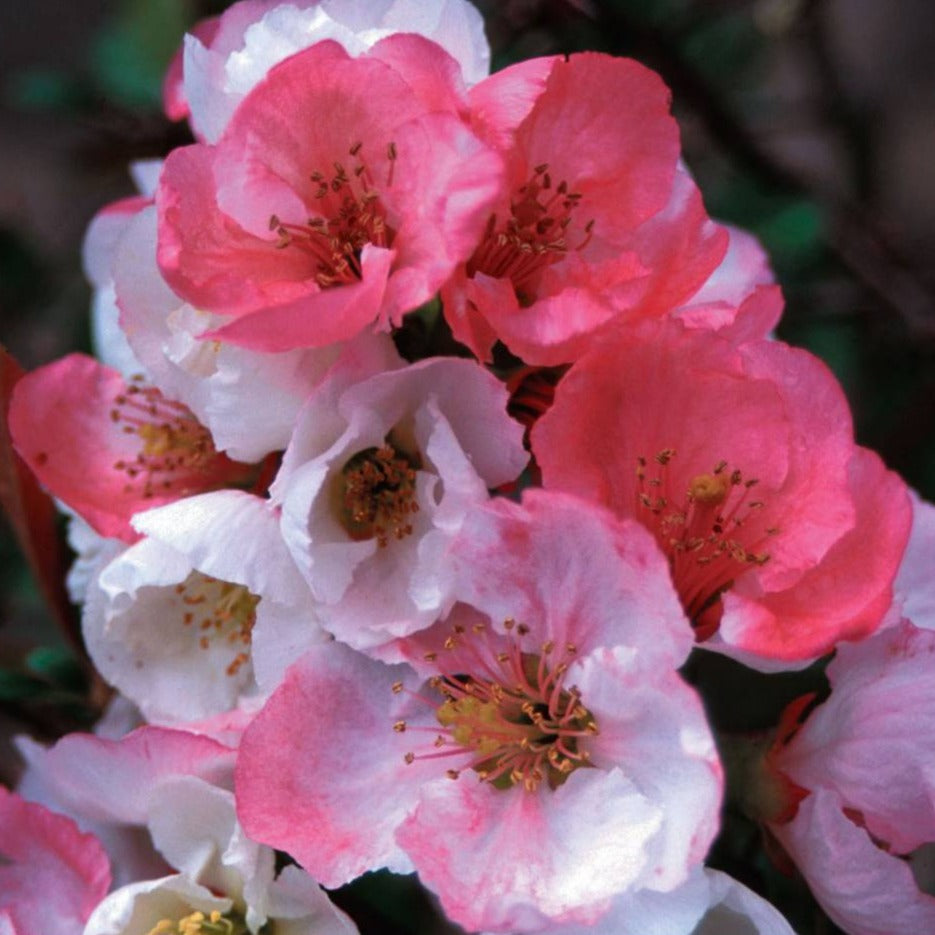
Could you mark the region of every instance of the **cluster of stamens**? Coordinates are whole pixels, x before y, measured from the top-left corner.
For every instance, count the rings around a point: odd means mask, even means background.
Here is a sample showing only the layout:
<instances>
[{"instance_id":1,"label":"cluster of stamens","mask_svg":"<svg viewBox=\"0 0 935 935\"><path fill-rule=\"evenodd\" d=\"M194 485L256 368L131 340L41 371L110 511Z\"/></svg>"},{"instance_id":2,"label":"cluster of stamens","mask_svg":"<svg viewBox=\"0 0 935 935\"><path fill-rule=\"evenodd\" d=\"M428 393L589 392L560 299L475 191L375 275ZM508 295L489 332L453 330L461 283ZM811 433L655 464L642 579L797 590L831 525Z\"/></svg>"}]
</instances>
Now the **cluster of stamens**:
<instances>
[{"instance_id":1,"label":"cluster of stamens","mask_svg":"<svg viewBox=\"0 0 935 935\"><path fill-rule=\"evenodd\" d=\"M124 392L115 398L109 417L124 434L138 437L142 444L135 457L118 459L114 464L115 469L126 474L128 481L124 489L129 494L140 484L142 497L149 498L171 491L181 496L201 488L197 475L208 476L221 457L214 447L210 433L183 404L165 398L158 389L143 384L142 377L134 376Z\"/></svg>"},{"instance_id":2,"label":"cluster of stamens","mask_svg":"<svg viewBox=\"0 0 935 935\"><path fill-rule=\"evenodd\" d=\"M168 919L161 919L146 935L246 935L248 930L243 920L235 913L223 914L217 910L213 910L209 914L199 911L194 912L176 921Z\"/></svg>"},{"instance_id":3,"label":"cluster of stamens","mask_svg":"<svg viewBox=\"0 0 935 935\"><path fill-rule=\"evenodd\" d=\"M595 220L586 222L580 242L571 247L568 241L568 230L574 212L582 198L581 194L570 190L567 182L563 180L554 186L547 164L536 165L529 181L519 188L510 208L510 215L501 223L495 213L490 216L481 242L468 263L468 274L481 272L495 278L510 278L521 302L531 303L539 274L548 266L562 258L570 250L581 250L590 242Z\"/></svg>"},{"instance_id":4,"label":"cluster of stamens","mask_svg":"<svg viewBox=\"0 0 935 935\"><path fill-rule=\"evenodd\" d=\"M386 211L380 200L373 176L362 155L362 143L357 142L347 151L354 163L349 167L335 160L332 173L313 172L309 178L317 186L313 196L316 203L316 215L308 218L304 224L286 223L275 215L270 216L269 227L278 237L275 246L280 249L294 247L307 251L314 263L314 279L323 288L357 281L362 278L361 251L367 243L385 248L392 242L393 232L387 224ZM389 164L385 185L391 187L397 156L395 144L390 143L385 154Z\"/></svg>"},{"instance_id":5,"label":"cluster of stamens","mask_svg":"<svg viewBox=\"0 0 935 935\"><path fill-rule=\"evenodd\" d=\"M412 517L420 509L416 497L416 471L419 466L419 458L398 449L387 439L381 447L371 447L355 454L344 466L340 473L340 509L342 524L352 539L360 541L375 538L380 548L385 548L391 539L401 540L413 532Z\"/></svg>"},{"instance_id":6,"label":"cluster of stamens","mask_svg":"<svg viewBox=\"0 0 935 935\"><path fill-rule=\"evenodd\" d=\"M590 755L583 742L599 732L593 716L582 703L578 688L564 685L570 661L577 654L574 644L557 645L551 640L537 647L538 652L524 652L519 642L529 633L528 627L507 619L505 636L489 632L486 624L478 623L469 628L456 624L440 651L427 653L426 660L438 665L439 673L427 683L438 694L434 700L415 693L414 697L434 708L440 731L432 727L414 727L401 720L392 725L397 732L426 731L436 734L429 753L406 752L405 761L452 757L468 761L446 771L448 777L456 780L465 769L473 770L479 779L501 789L517 786L534 793L543 782L556 789L574 769L590 766ZM470 673L459 670L468 659L475 665ZM392 686L395 694L405 691L400 681Z\"/></svg>"},{"instance_id":7,"label":"cluster of stamens","mask_svg":"<svg viewBox=\"0 0 935 935\"><path fill-rule=\"evenodd\" d=\"M778 533L778 528L765 525L762 513L765 503L753 497L752 492L759 482L756 478L745 478L739 469L730 470L727 461L720 461L708 472L694 476L684 491L671 492L667 469L676 455L675 449L666 448L659 451L650 462L644 457L637 458L637 512L648 516L657 538L669 557L673 578L687 613L697 624L703 613L716 603L720 595L747 566L763 566L771 557L764 547L768 539Z\"/></svg>"},{"instance_id":8,"label":"cluster of stamens","mask_svg":"<svg viewBox=\"0 0 935 935\"><path fill-rule=\"evenodd\" d=\"M241 647L226 668L226 675L235 676L248 661L253 627L256 620L256 608L260 599L245 587L194 572L184 582L175 586L175 591L184 606L182 621L186 627L196 628L200 634L198 642L201 649L206 650L214 643L221 642L235 648Z\"/></svg>"}]
</instances>

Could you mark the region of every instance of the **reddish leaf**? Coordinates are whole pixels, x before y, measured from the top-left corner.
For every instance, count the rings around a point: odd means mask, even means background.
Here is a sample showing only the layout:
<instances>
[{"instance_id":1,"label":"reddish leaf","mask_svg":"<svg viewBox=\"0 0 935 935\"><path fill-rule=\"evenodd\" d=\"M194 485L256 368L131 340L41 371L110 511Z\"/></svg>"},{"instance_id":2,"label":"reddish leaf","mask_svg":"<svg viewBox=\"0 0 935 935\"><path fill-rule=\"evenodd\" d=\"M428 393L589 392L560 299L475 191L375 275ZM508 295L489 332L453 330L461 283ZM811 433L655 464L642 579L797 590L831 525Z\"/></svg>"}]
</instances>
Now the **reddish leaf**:
<instances>
[{"instance_id":1,"label":"reddish leaf","mask_svg":"<svg viewBox=\"0 0 935 935\"><path fill-rule=\"evenodd\" d=\"M7 414L13 387L24 372L14 358L0 345L0 473L0 502L31 568L54 619L71 645L84 657L84 652L75 614L69 602L64 586L64 551L56 527L56 511L52 500L40 487L30 471L13 448L7 424Z\"/></svg>"}]
</instances>

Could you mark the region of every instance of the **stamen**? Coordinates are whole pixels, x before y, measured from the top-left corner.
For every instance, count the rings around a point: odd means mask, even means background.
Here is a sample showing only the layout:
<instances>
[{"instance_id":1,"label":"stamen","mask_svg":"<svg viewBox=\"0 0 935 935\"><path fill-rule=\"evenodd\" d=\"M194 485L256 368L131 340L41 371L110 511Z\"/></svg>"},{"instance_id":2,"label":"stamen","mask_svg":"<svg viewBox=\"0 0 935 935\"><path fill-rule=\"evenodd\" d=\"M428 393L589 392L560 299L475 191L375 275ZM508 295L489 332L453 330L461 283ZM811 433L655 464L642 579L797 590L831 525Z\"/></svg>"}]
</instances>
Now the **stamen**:
<instances>
[{"instance_id":1,"label":"stamen","mask_svg":"<svg viewBox=\"0 0 935 935\"><path fill-rule=\"evenodd\" d=\"M561 259L570 250L583 250L593 237L594 219L584 226L584 239L570 248L566 236L572 216L582 197L580 193L569 191L568 183L562 180L554 190L546 162L535 167L529 180L518 189L510 207L510 216L500 224L496 215L491 215L481 241L467 265L469 275L481 272L493 277L510 279L521 303L532 304L539 277L544 269Z\"/></svg>"},{"instance_id":2,"label":"stamen","mask_svg":"<svg viewBox=\"0 0 935 935\"><path fill-rule=\"evenodd\" d=\"M214 447L210 433L183 404L165 398L157 388L143 385L143 377L134 376L125 391L116 396L109 417L124 434L139 437L141 444L136 457L114 461L113 468L124 473L129 480L124 489L126 493L137 492L146 499L170 491L181 496L204 489L211 475L228 461Z\"/></svg>"},{"instance_id":3,"label":"stamen","mask_svg":"<svg viewBox=\"0 0 935 935\"><path fill-rule=\"evenodd\" d=\"M393 446L391 433L381 448L371 447L359 452L347 461L339 475L339 510L341 523L352 539L359 541L376 538L379 548L385 548L391 538L400 540L413 533L412 516L420 510L416 495L416 472L421 463L418 455L412 455Z\"/></svg>"},{"instance_id":4,"label":"stamen","mask_svg":"<svg viewBox=\"0 0 935 935\"><path fill-rule=\"evenodd\" d=\"M589 765L587 752L579 747L582 741L599 733L593 715L581 704L580 693L574 686L566 687L564 681L574 649L570 644L561 649L548 639L534 652L524 652L512 631L520 627L512 620L505 620L506 637L476 626L455 628L456 640L449 637L444 642L447 652L441 658L439 673L427 683L443 700L434 703L436 720L442 729L432 745L437 752L406 752L405 762L457 756L466 763L446 772L453 779L466 769L472 769L480 779L502 789L518 786L533 793L545 782L552 789L561 784L574 769ZM525 634L530 629L520 624Z\"/></svg>"},{"instance_id":5,"label":"stamen","mask_svg":"<svg viewBox=\"0 0 935 935\"><path fill-rule=\"evenodd\" d=\"M349 172L341 161L334 160L330 176L317 169L309 175L316 187L313 196L316 214L302 223L286 223L274 214L270 216L269 229L278 236L273 247L280 249L295 247L308 253L314 264L313 278L323 288L359 281L362 277L361 252L368 243L382 247L391 246L395 232L387 224L387 214L374 187L374 178L363 156L363 142L357 141L349 148L348 153L354 161ZM389 165L385 187L391 187L397 158L396 145L390 142L386 154Z\"/></svg>"},{"instance_id":6,"label":"stamen","mask_svg":"<svg viewBox=\"0 0 935 935\"><path fill-rule=\"evenodd\" d=\"M671 489L668 468L678 452L672 448L663 448L652 457L653 469L646 455L636 458L636 506L669 558L673 579L685 609L694 624L698 638L705 638L713 633L719 622L720 595L732 585L735 577L751 565L764 565L771 557L764 547L769 538L779 533L777 527L764 525L761 518L766 502L749 498L749 492L759 483L757 478L745 479L739 469L728 470L728 461L720 460L709 471L693 476L682 494Z\"/></svg>"},{"instance_id":7,"label":"stamen","mask_svg":"<svg viewBox=\"0 0 935 935\"><path fill-rule=\"evenodd\" d=\"M256 607L261 599L243 586L224 581L193 571L185 581L173 589L186 609L182 614L183 626L196 627L200 633L198 644L201 649L206 650L220 642L233 647L241 647L224 670L228 676L235 676L250 659L249 650L252 639L252 630L256 620Z\"/></svg>"},{"instance_id":8,"label":"stamen","mask_svg":"<svg viewBox=\"0 0 935 935\"><path fill-rule=\"evenodd\" d=\"M198 910L176 921L163 918L146 935L246 935L248 929L243 919L235 912L223 914L217 910L213 910L208 915Z\"/></svg>"}]
</instances>

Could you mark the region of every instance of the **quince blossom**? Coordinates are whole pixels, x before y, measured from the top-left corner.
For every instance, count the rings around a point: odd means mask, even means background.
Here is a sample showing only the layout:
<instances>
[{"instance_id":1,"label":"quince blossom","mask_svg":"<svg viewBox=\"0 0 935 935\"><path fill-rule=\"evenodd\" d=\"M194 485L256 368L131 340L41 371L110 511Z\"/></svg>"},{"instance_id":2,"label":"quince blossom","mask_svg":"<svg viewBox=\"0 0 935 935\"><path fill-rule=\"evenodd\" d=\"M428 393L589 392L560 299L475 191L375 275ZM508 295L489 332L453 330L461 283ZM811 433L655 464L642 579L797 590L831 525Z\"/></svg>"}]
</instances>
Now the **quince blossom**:
<instances>
[{"instance_id":1,"label":"quince blossom","mask_svg":"<svg viewBox=\"0 0 935 935\"><path fill-rule=\"evenodd\" d=\"M442 291L445 313L455 336L485 360L497 338L529 364L565 364L580 355L597 329L614 317L648 317L668 313L695 294L725 256L729 234L707 218L696 186L679 163L678 129L669 112L669 93L657 75L633 61L592 53L526 61L496 73L470 91L471 115L478 132L501 151L507 164L506 179L472 253Z\"/></svg>"},{"instance_id":2,"label":"quince blossom","mask_svg":"<svg viewBox=\"0 0 935 935\"><path fill-rule=\"evenodd\" d=\"M788 743L771 751L770 765L794 783L805 796L791 821L769 825L772 831L795 862L828 915L851 935L912 935L935 930L935 892L922 889L924 855L935 847L935 694L935 634L905 620L858 644L841 646L828 671L832 694L814 710Z\"/></svg>"},{"instance_id":3,"label":"quince blossom","mask_svg":"<svg viewBox=\"0 0 935 935\"><path fill-rule=\"evenodd\" d=\"M278 520L264 500L240 491L222 491L192 498L136 516L133 524L146 537L109 562L89 589L83 615L83 630L89 653L103 677L136 703L148 720L163 723L193 722L229 710L276 685L291 659L326 636L317 625L310 593L290 558L281 537Z\"/></svg>"},{"instance_id":4,"label":"quince blossom","mask_svg":"<svg viewBox=\"0 0 935 935\"><path fill-rule=\"evenodd\" d=\"M133 513L195 493L227 486L250 486L260 475L259 467L233 461L217 451L210 433L183 404L169 398L141 378L126 380L116 371L82 354L72 354L25 374L15 386L8 415L9 430L18 451L40 481L99 534L132 543L137 537L128 523Z\"/></svg>"},{"instance_id":5,"label":"quince blossom","mask_svg":"<svg viewBox=\"0 0 935 935\"><path fill-rule=\"evenodd\" d=\"M360 55L379 40L396 33L415 33L434 41L458 61L465 82L470 85L482 80L489 72L490 54L480 13L466 0L439 0L430 4L416 0L298 0L287 3L270 0L244 0L229 7L221 16L197 23L167 72L163 90L166 113L174 120L188 116L196 135L207 143L217 142L239 103L277 63L322 40L335 40L351 55Z\"/></svg>"},{"instance_id":6,"label":"quince blossom","mask_svg":"<svg viewBox=\"0 0 935 935\"><path fill-rule=\"evenodd\" d=\"M556 388L554 404L531 431L533 449L547 488L563 489L607 505L619 515L637 519L651 530L669 559L673 580L700 641L757 666L806 662L830 651L839 640L863 638L878 627L892 598L892 583L908 537L911 512L905 486L873 453L854 444L846 399L828 369L810 354L775 341L737 342L669 320L616 329L573 366Z\"/></svg>"},{"instance_id":7,"label":"quince blossom","mask_svg":"<svg viewBox=\"0 0 935 935\"><path fill-rule=\"evenodd\" d=\"M674 890L702 860L717 828L722 774L699 700L674 671L687 652L683 617L669 582L665 563L649 536L634 523L619 525L604 511L571 497L528 492L522 506L501 499L473 512L450 552L459 571L458 604L436 625L398 642L405 664L388 666L334 643L313 649L295 665L243 736L235 779L239 816L249 835L288 852L327 887L340 886L369 869L417 870L424 885L437 892L448 917L470 930L535 931L548 925L596 922L620 893Z\"/></svg>"},{"instance_id":8,"label":"quince blossom","mask_svg":"<svg viewBox=\"0 0 935 935\"><path fill-rule=\"evenodd\" d=\"M119 322L140 368L164 393L186 404L210 431L218 449L241 461L258 461L271 452L285 448L301 405L340 355L370 355L387 366L395 355L389 335L360 335L355 341L338 343L322 348L298 349L268 354L217 340L199 340L199 336L222 324L223 318L185 303L167 286L157 266L157 210L149 204L124 223L106 270L111 284L97 304L104 308L108 294L119 307ZM263 406L255 405L258 398L263 398Z\"/></svg>"},{"instance_id":9,"label":"quince blossom","mask_svg":"<svg viewBox=\"0 0 935 935\"><path fill-rule=\"evenodd\" d=\"M282 536L317 601L322 624L339 639L358 649L375 647L428 625L450 607L451 572L443 554L470 507L487 499L489 490L515 479L528 459L521 442L522 428L506 414L507 397L502 384L473 361L439 357L360 379L361 370L339 365L307 401L270 493L274 503L282 507Z\"/></svg>"},{"instance_id":10,"label":"quince blossom","mask_svg":"<svg viewBox=\"0 0 935 935\"><path fill-rule=\"evenodd\" d=\"M464 105L458 65L438 46L415 35L392 35L354 59L333 41L320 42L282 62L242 101L217 144L178 148L167 157L156 198L159 214L158 263L169 286L190 305L227 317L206 335L268 352L327 345L367 330L383 330L432 297L457 264L469 255L501 184L502 159L471 132L458 114Z\"/></svg>"},{"instance_id":11,"label":"quince blossom","mask_svg":"<svg viewBox=\"0 0 935 935\"><path fill-rule=\"evenodd\" d=\"M617 898L608 914L595 924L552 927L543 930L542 935L665 935L795 935L790 926L773 906L725 873L700 867L678 889L665 893L647 890Z\"/></svg>"}]
</instances>

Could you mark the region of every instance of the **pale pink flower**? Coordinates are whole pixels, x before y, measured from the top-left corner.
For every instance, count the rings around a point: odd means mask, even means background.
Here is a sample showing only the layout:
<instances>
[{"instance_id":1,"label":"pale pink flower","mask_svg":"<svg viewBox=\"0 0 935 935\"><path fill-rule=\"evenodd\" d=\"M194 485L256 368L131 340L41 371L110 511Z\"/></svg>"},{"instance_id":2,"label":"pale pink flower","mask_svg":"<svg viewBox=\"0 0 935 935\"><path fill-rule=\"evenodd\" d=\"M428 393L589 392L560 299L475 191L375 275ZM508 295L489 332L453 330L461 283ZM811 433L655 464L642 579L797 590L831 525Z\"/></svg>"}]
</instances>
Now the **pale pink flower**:
<instances>
[{"instance_id":1,"label":"pale pink flower","mask_svg":"<svg viewBox=\"0 0 935 935\"><path fill-rule=\"evenodd\" d=\"M135 703L149 721L164 723L192 722L231 710L274 688L290 661L326 636L317 624L312 599L281 538L278 518L264 500L241 491L219 491L137 515L133 525L147 536L105 565L88 591L82 622L87 648L101 675Z\"/></svg>"},{"instance_id":2,"label":"pale pink flower","mask_svg":"<svg viewBox=\"0 0 935 935\"><path fill-rule=\"evenodd\" d=\"M18 452L42 484L101 535L131 542L137 537L128 523L133 513L195 493L232 485L249 485L259 477L259 467L233 461L217 451L210 434L185 406L167 397L141 380L126 381L118 372L82 354L72 354L24 375L15 386L8 415L9 430Z\"/></svg>"},{"instance_id":3,"label":"pale pink flower","mask_svg":"<svg viewBox=\"0 0 935 935\"><path fill-rule=\"evenodd\" d=\"M90 834L82 833L71 819L24 799L0 786L0 931L14 935L73 935L81 929L94 907L105 896L110 884L109 860L99 842Z\"/></svg>"},{"instance_id":4,"label":"pale pink flower","mask_svg":"<svg viewBox=\"0 0 935 935\"><path fill-rule=\"evenodd\" d=\"M533 931L554 923L593 923L609 910L616 895L648 889L668 892L683 883L704 857L718 824L721 771L699 700L674 671L687 649L683 618L653 539L635 524L618 525L605 511L561 495L527 494L522 506L499 500L474 512L452 551L464 600L432 628L399 641L408 665L385 666L336 643L313 650L290 669L282 685L243 735L235 785L240 819L251 836L290 853L327 887L340 886L369 869L412 870L438 895L449 918L471 930ZM505 619L504 605L517 611Z\"/></svg>"},{"instance_id":5,"label":"pale pink flower","mask_svg":"<svg viewBox=\"0 0 935 935\"><path fill-rule=\"evenodd\" d=\"M457 60L466 84L480 82L489 72L490 51L479 12L466 0L443 0L431 3L414 0L300 0L286 3L275 0L245 0L229 7L221 16L198 22L171 64L164 83L164 101L167 114L175 120L188 116L197 137L213 144L219 138L239 103L280 61L322 40L335 40L351 55L360 55L381 39L396 33L414 33L433 40Z\"/></svg>"},{"instance_id":6,"label":"pale pink flower","mask_svg":"<svg viewBox=\"0 0 935 935\"><path fill-rule=\"evenodd\" d=\"M542 935L665 935L795 935L790 926L773 906L725 873L699 867L686 882L671 892L661 893L649 889L617 898L608 914L593 925L552 926L542 930Z\"/></svg>"},{"instance_id":7,"label":"pale pink flower","mask_svg":"<svg viewBox=\"0 0 935 935\"><path fill-rule=\"evenodd\" d=\"M553 365L568 362L578 357L600 327L615 317L652 317L670 312L695 294L724 257L729 235L708 219L698 191L687 172L678 165L678 130L669 112L669 92L657 75L633 61L590 52L565 58L533 59L500 71L470 90L472 116L478 131L500 149L507 163L507 178L472 254L442 291L445 313L455 336L485 360L497 338L529 364Z\"/></svg>"},{"instance_id":8,"label":"pale pink flower","mask_svg":"<svg viewBox=\"0 0 935 935\"><path fill-rule=\"evenodd\" d=\"M893 579L906 544L911 516L905 485L871 452L855 446L846 399L832 375L816 357L778 342L762 340L738 344L711 333L664 321L616 330L573 366L557 387L554 404L532 430L533 449L547 487L567 490L609 506L615 513L644 522L669 558L673 580L699 639L754 665L801 663L830 651L841 639L860 639L878 627L891 601Z\"/></svg>"},{"instance_id":9,"label":"pale pink flower","mask_svg":"<svg viewBox=\"0 0 935 935\"><path fill-rule=\"evenodd\" d=\"M804 875L818 901L833 920L851 935L912 935L935 930L935 893L922 891L914 875L914 861L935 845L935 682L935 632L919 629L907 620L855 645L843 645L827 670L832 694L811 713L789 742L771 752L770 764L807 793L791 821L769 826Z\"/></svg>"},{"instance_id":10,"label":"pale pink flower","mask_svg":"<svg viewBox=\"0 0 935 935\"><path fill-rule=\"evenodd\" d=\"M501 182L502 160L467 128L459 113L464 103L457 64L438 46L415 35L394 35L354 59L333 41L320 42L280 63L240 104L217 144L178 148L167 158L156 199L159 210L159 265L167 282L182 299L200 309L229 317L208 335L266 352L325 346L367 330L383 330L432 297L457 264L470 254Z\"/></svg>"},{"instance_id":11,"label":"pale pink flower","mask_svg":"<svg viewBox=\"0 0 935 935\"><path fill-rule=\"evenodd\" d=\"M374 366L390 366L396 355L389 335L361 335L354 341L315 348L266 353L199 336L221 325L224 318L189 305L172 292L160 274L156 259L157 210L149 205L126 222L113 249L106 274L113 280L98 304L105 307L108 294L119 307L119 321L142 371L166 394L188 406L211 433L216 446L231 457L246 461L258 461L271 452L286 448L298 411L309 394L340 355L371 355L379 361Z\"/></svg>"},{"instance_id":12,"label":"pale pink flower","mask_svg":"<svg viewBox=\"0 0 935 935\"><path fill-rule=\"evenodd\" d=\"M451 570L443 554L470 507L488 498L488 490L514 480L528 459L521 442L522 428L506 414L506 393L501 383L473 361L438 357L362 379L357 368L339 365L307 401L270 493L274 504L281 504L283 537L317 601L322 624L341 640L356 648L375 647L428 625L450 607Z\"/></svg>"}]
</instances>

